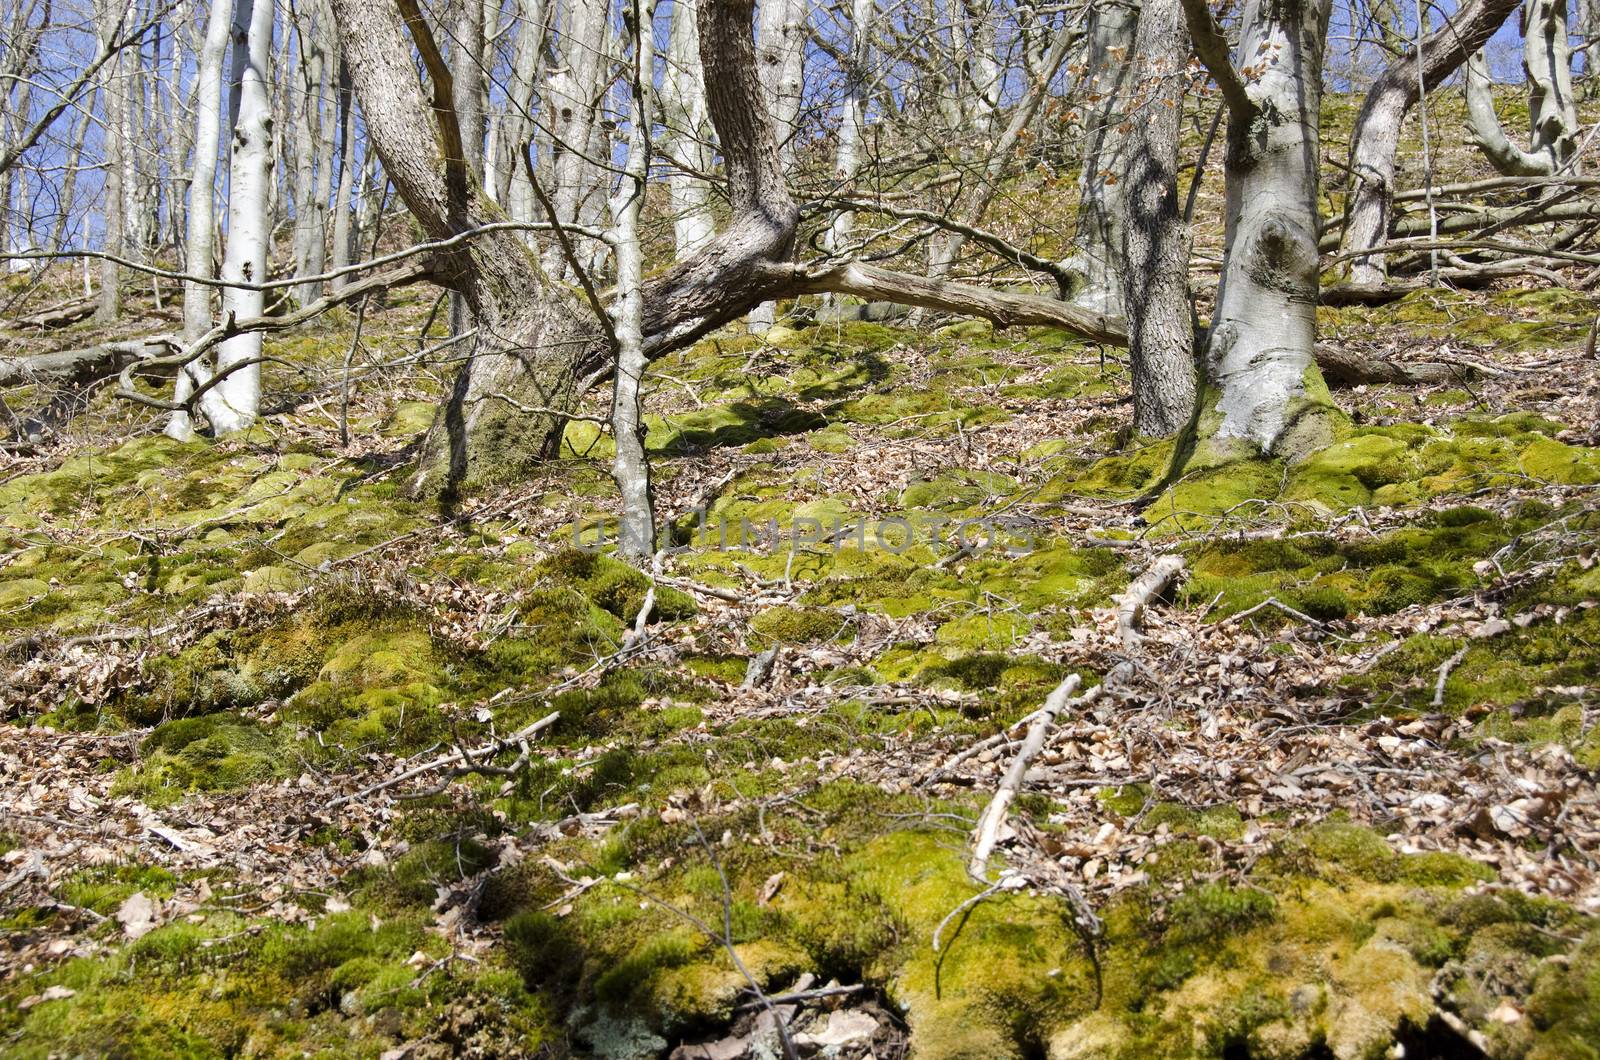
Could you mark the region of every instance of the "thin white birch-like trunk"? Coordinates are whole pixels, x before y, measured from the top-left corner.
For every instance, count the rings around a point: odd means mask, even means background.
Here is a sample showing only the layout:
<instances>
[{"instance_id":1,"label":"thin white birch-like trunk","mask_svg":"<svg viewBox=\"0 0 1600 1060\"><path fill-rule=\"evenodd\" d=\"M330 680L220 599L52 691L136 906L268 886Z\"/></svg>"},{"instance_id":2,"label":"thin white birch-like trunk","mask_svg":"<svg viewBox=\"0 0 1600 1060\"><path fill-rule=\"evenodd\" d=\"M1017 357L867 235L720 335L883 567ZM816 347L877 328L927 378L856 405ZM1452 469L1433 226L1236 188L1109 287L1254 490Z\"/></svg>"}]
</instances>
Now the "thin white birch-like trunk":
<instances>
[{"instance_id":1,"label":"thin white birch-like trunk","mask_svg":"<svg viewBox=\"0 0 1600 1060\"><path fill-rule=\"evenodd\" d=\"M808 0L762 0L759 6L759 25L757 33L757 51L760 77L771 117L780 163L786 170L792 165L795 134L801 100L805 36L808 23ZM776 303L768 301L760 304L747 315L747 326L752 333L764 334L776 321Z\"/></svg>"},{"instance_id":2,"label":"thin white birch-like trunk","mask_svg":"<svg viewBox=\"0 0 1600 1060\"><path fill-rule=\"evenodd\" d=\"M211 0L204 39L196 63L194 152L190 175L186 227L184 271L191 276L212 277L213 273L215 217L215 188L222 108L222 70L229 45L232 9L231 0ZM187 344L195 341L212 327L212 287L195 281L185 281L183 292L183 338ZM174 401L185 402L194 391L196 375L204 379L211 359L207 356L180 371L175 384ZM165 433L182 441L192 437L193 425L189 412L180 410L171 414Z\"/></svg>"},{"instance_id":3,"label":"thin white birch-like trunk","mask_svg":"<svg viewBox=\"0 0 1600 1060\"><path fill-rule=\"evenodd\" d=\"M833 176L842 193L847 194L860 168L860 149L865 127L867 94L871 55L871 44L876 12L876 0L851 0L851 42L845 73L845 87ZM854 229L854 212L848 209L837 212L831 219L824 243L829 253L839 253L847 247Z\"/></svg>"},{"instance_id":4,"label":"thin white birch-like trunk","mask_svg":"<svg viewBox=\"0 0 1600 1060\"><path fill-rule=\"evenodd\" d=\"M703 247L713 237L716 225L711 210L711 188L706 178L697 174L710 171L713 161L709 112L700 67L697 16L693 0L674 0L660 103L662 118L667 128L666 152L675 166L669 171L667 179L674 230L675 256L681 260Z\"/></svg>"},{"instance_id":5,"label":"thin white birch-like trunk","mask_svg":"<svg viewBox=\"0 0 1600 1060\"><path fill-rule=\"evenodd\" d=\"M272 0L237 0L231 29L234 47L232 87L233 108L228 205L228 231L220 278L255 285L266 281L271 228L270 200L274 169L270 88L273 22ZM253 332L229 338L217 346L217 372L229 374L201 397L202 407L217 433L224 434L246 429L258 418L260 400L262 333ZM222 317L241 319L262 315L265 293L258 287L225 286L222 291Z\"/></svg>"},{"instance_id":6,"label":"thin white birch-like trunk","mask_svg":"<svg viewBox=\"0 0 1600 1060\"><path fill-rule=\"evenodd\" d=\"M1138 21L1138 9L1123 0L1095 0L1089 16L1088 68L1080 90L1083 105L1090 115L1079 183L1079 202L1072 256L1063 264L1078 280L1071 295L1077 304L1108 315L1123 315L1120 263L1124 152L1127 137L1122 130L1127 99L1126 79Z\"/></svg>"},{"instance_id":7,"label":"thin white birch-like trunk","mask_svg":"<svg viewBox=\"0 0 1600 1060\"><path fill-rule=\"evenodd\" d=\"M647 561L654 551L655 532L649 463L644 444L645 431L641 405L642 379L647 366L643 332L643 255L638 231L649 166L650 87L654 62L653 35L653 0L629 0L633 5L631 96L627 157L620 185L611 203L618 295L611 311L617 358L611 419L615 450L612 472L620 491L622 505L618 545L619 555L637 563Z\"/></svg>"}]
</instances>

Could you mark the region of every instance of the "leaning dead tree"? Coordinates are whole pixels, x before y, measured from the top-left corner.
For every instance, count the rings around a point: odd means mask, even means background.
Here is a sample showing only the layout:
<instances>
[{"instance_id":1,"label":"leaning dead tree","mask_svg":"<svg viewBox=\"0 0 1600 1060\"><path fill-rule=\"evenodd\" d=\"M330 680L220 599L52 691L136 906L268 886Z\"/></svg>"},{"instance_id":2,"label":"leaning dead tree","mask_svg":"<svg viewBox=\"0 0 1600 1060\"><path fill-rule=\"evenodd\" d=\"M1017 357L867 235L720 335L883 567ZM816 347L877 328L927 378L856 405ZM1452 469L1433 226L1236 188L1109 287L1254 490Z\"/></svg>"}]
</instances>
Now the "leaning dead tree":
<instances>
[{"instance_id":1,"label":"leaning dead tree","mask_svg":"<svg viewBox=\"0 0 1600 1060\"><path fill-rule=\"evenodd\" d=\"M1121 341L1121 322L1050 299L900 273L850 260L789 261L800 216L784 178L756 62L750 0L707 0L699 6L700 55L709 112L722 151L730 218L703 248L643 284L643 349L650 358L684 346L769 300L830 291L986 317L1000 324L1053 324L1105 341ZM436 274L468 300L478 321L478 346L425 440L415 489L449 491L469 482L511 478L548 453L579 390L611 374L615 352L598 317L601 293L582 281L578 292L551 282L521 237L496 229L438 252ZM368 136L397 189L426 235L438 241L503 217L468 172L451 95L451 76L429 24L413 0L334 0L346 62L367 119ZM559 239L601 238L601 231L561 222ZM413 46L421 58L429 86L425 90L411 59Z\"/></svg>"}]
</instances>

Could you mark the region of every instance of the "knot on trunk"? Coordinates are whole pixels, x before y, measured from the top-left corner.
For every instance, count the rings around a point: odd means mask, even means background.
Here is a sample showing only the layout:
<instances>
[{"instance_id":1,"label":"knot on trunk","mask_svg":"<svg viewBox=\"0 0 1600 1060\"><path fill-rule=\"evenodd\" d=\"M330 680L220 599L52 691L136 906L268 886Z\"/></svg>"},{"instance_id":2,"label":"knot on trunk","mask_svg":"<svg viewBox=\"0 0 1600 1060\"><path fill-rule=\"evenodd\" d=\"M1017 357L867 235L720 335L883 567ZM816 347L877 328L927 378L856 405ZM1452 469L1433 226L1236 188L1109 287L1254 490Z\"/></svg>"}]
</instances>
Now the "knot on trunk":
<instances>
[{"instance_id":1,"label":"knot on trunk","mask_svg":"<svg viewBox=\"0 0 1600 1060\"><path fill-rule=\"evenodd\" d=\"M1316 299L1318 248L1314 233L1296 217L1283 210L1274 210L1261 219L1252 234L1245 258L1248 275L1254 283L1264 288L1283 292L1292 296Z\"/></svg>"}]
</instances>

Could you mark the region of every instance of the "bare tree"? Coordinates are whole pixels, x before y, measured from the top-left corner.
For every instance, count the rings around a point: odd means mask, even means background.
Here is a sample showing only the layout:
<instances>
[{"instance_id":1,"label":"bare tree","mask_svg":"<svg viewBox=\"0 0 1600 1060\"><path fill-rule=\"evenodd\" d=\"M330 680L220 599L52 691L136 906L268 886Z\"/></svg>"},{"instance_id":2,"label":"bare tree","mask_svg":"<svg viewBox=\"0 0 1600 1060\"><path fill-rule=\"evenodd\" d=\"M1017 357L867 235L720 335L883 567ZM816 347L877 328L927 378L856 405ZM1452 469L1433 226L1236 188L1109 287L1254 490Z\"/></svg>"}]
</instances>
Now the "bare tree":
<instances>
[{"instance_id":1,"label":"bare tree","mask_svg":"<svg viewBox=\"0 0 1600 1060\"><path fill-rule=\"evenodd\" d=\"M654 62L653 1L625 0L631 60L627 81L630 89L627 154L622 180L611 202L618 295L613 309L612 330L616 352L612 418L614 448L613 475L621 493L622 513L618 544L619 554L640 563L655 552L655 532L649 460L645 451L645 426L642 419L642 385L647 362L644 346L643 276L645 267L638 229L650 165L651 87Z\"/></svg>"},{"instance_id":2,"label":"bare tree","mask_svg":"<svg viewBox=\"0 0 1600 1060\"><path fill-rule=\"evenodd\" d=\"M714 165L709 115L699 61L699 41L694 0L674 0L660 103L667 134L665 150L674 167L667 176L677 258L684 258L701 248L714 236L715 224L711 209L711 186L706 175Z\"/></svg>"},{"instance_id":3,"label":"bare tree","mask_svg":"<svg viewBox=\"0 0 1600 1060\"><path fill-rule=\"evenodd\" d=\"M1080 303L1113 315L1122 315L1121 262L1122 243L1124 151L1133 123L1126 113L1128 72L1140 10L1126 0L1094 0L1089 12L1087 70L1077 93L1089 114L1079 185L1079 207L1072 255L1063 265L1074 279L1071 296Z\"/></svg>"},{"instance_id":4,"label":"bare tree","mask_svg":"<svg viewBox=\"0 0 1600 1060\"><path fill-rule=\"evenodd\" d=\"M1520 0L1465 0L1442 26L1422 41L1420 54L1415 46L1383 70L1366 95L1351 136L1350 166L1353 182L1343 242L1347 253L1375 247L1387 240L1392 210L1397 151L1405 115L1426 93L1432 91L1482 47L1517 6ZM1358 255L1352 260L1351 281L1359 285L1377 285L1387 280L1386 258L1380 253Z\"/></svg>"},{"instance_id":5,"label":"bare tree","mask_svg":"<svg viewBox=\"0 0 1600 1060\"><path fill-rule=\"evenodd\" d=\"M233 53L230 171L228 201L228 230L220 278L249 285L223 287L221 308L225 320L261 317L265 304L264 290L259 286L266 278L271 234L270 192L274 170L270 90L273 25L272 0L236 0L232 25ZM202 395L202 408L218 434L243 430L255 422L260 403L262 334L255 331L225 339L217 348L216 368L223 381Z\"/></svg>"},{"instance_id":6,"label":"bare tree","mask_svg":"<svg viewBox=\"0 0 1600 1060\"><path fill-rule=\"evenodd\" d=\"M1523 68L1527 84L1530 132L1526 151L1511 142L1496 116L1487 58L1479 51L1467 63L1468 126L1487 159L1501 172L1514 175L1547 176L1560 172L1575 162L1578 127L1571 71L1571 50L1568 36L1566 0L1522 0Z\"/></svg>"},{"instance_id":7,"label":"bare tree","mask_svg":"<svg viewBox=\"0 0 1600 1060\"><path fill-rule=\"evenodd\" d=\"M786 169L792 165L802 96L804 47L807 36L809 0L760 0L757 52L764 95L774 128L780 164ZM755 307L746 318L751 332L763 333L773 325L776 315L776 303L768 300Z\"/></svg>"},{"instance_id":8,"label":"bare tree","mask_svg":"<svg viewBox=\"0 0 1600 1060\"><path fill-rule=\"evenodd\" d=\"M126 79L123 72L123 51L110 46L123 22L126 8L115 0L102 0L100 9L101 51L108 54L108 60L103 66L99 96L102 102L102 139L104 146L104 179L102 185L103 245L109 253L120 255L127 251L126 159L129 149L126 143ZM121 314L121 269L117 262L105 257L100 263L101 288L94 320L102 324L114 322Z\"/></svg>"},{"instance_id":9,"label":"bare tree","mask_svg":"<svg viewBox=\"0 0 1600 1060\"><path fill-rule=\"evenodd\" d=\"M216 171L222 108L222 70L230 39L232 0L211 0L205 35L196 68L196 108L193 163L191 173L184 260L185 270L191 277L208 278L213 275ZM192 344L212 327L212 287L196 280L185 281L183 297L183 340ZM186 403L198 382L208 375L209 358L192 363L179 372L175 386L175 401ZM166 431L175 438L186 439L193 434L190 412L186 409L172 412Z\"/></svg>"},{"instance_id":10,"label":"bare tree","mask_svg":"<svg viewBox=\"0 0 1600 1060\"><path fill-rule=\"evenodd\" d=\"M448 490L465 482L507 478L548 453L576 391L614 368L614 348L595 314L596 291L579 294L547 281L519 236L502 228L480 231L499 214L469 177L451 101L450 71L413 0L334 0L347 62L367 119L369 136L393 183L427 235L451 242L436 254L435 273L464 293L478 318L478 346L425 442L416 488ZM830 291L983 315L1002 324L1049 323L1115 342L1121 336L1118 323L1050 299L901 274L855 262L790 263L799 213L787 187L757 71L750 0L704 0L698 13L708 106L723 153L731 219L701 251L646 280L642 291L644 351L651 357L681 347L773 298ZM557 243L603 233L560 219ZM425 95L412 62L407 30L422 59L432 89Z\"/></svg>"}]
</instances>

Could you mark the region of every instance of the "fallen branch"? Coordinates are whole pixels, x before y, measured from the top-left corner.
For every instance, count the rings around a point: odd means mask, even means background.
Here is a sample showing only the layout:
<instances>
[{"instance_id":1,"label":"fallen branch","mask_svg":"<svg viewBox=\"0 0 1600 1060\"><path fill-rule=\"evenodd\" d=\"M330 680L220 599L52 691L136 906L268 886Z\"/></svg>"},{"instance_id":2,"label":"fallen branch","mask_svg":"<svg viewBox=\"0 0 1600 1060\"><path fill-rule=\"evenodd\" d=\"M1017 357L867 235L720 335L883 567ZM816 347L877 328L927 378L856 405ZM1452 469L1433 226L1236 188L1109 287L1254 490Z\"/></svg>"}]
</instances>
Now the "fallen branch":
<instances>
[{"instance_id":1,"label":"fallen branch","mask_svg":"<svg viewBox=\"0 0 1600 1060\"><path fill-rule=\"evenodd\" d=\"M1434 693L1430 704L1435 708L1443 706L1445 688L1449 675L1453 670L1465 657L1471 645L1465 645L1447 659L1438 669Z\"/></svg>"},{"instance_id":2,"label":"fallen branch","mask_svg":"<svg viewBox=\"0 0 1600 1060\"><path fill-rule=\"evenodd\" d=\"M356 792L334 800L326 805L325 809L330 810L388 789L429 772L465 761L476 763L523 743L537 733L555 724L560 717L560 711L551 713L510 735L473 749L459 748L453 752L414 767L394 777L368 786Z\"/></svg>"},{"instance_id":3,"label":"fallen branch","mask_svg":"<svg viewBox=\"0 0 1600 1060\"><path fill-rule=\"evenodd\" d=\"M1268 607L1273 607L1296 619L1317 627L1324 627L1324 623L1284 603L1273 596L1270 596L1253 606L1229 617L1224 624L1232 624L1243 620Z\"/></svg>"},{"instance_id":4,"label":"fallen branch","mask_svg":"<svg viewBox=\"0 0 1600 1060\"><path fill-rule=\"evenodd\" d=\"M1119 635L1125 647L1134 648L1144 639L1138 628L1145 607L1167 589L1185 568L1185 561L1181 556L1169 554L1158 558L1138 577L1131 584L1117 602L1117 623Z\"/></svg>"},{"instance_id":5,"label":"fallen branch","mask_svg":"<svg viewBox=\"0 0 1600 1060\"><path fill-rule=\"evenodd\" d=\"M1011 804L1021 786L1029 764L1042 748L1046 737L1058 714L1067 706L1081 682L1079 674L1071 674L1048 695L1044 706L1031 726L1022 747L1014 758L998 789L985 810L974 833L972 854L968 866L969 875L980 881L986 879L987 862L997 841Z\"/></svg>"},{"instance_id":6,"label":"fallen branch","mask_svg":"<svg viewBox=\"0 0 1600 1060\"><path fill-rule=\"evenodd\" d=\"M1329 386L1347 386L1391 383L1411 385L1428 385L1454 383L1480 376L1497 377L1507 374L1503 370L1474 361L1456 360L1409 362L1365 356L1350 350L1319 346L1315 351L1316 362Z\"/></svg>"},{"instance_id":7,"label":"fallen branch","mask_svg":"<svg viewBox=\"0 0 1600 1060\"><path fill-rule=\"evenodd\" d=\"M67 301L27 314L5 320L0 326L13 330L32 329L51 329L66 326L91 316L97 307L98 300L94 297L85 297Z\"/></svg>"},{"instance_id":8,"label":"fallen branch","mask_svg":"<svg viewBox=\"0 0 1600 1060\"><path fill-rule=\"evenodd\" d=\"M157 336L149 338L112 342L97 345L23 357L0 357L0 386L20 385L41 382L82 384L99 377L111 376L130 366L137 366L159 356L177 343L168 336Z\"/></svg>"}]
</instances>

